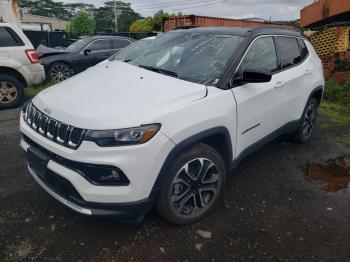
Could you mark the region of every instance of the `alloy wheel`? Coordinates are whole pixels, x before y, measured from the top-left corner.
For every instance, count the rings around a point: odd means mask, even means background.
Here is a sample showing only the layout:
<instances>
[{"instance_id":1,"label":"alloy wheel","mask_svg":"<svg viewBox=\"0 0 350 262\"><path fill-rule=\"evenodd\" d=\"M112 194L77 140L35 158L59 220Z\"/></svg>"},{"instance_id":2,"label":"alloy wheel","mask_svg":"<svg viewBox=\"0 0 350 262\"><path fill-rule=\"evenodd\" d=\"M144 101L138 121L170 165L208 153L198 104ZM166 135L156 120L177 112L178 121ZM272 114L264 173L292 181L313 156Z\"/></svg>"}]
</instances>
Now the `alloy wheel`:
<instances>
[{"instance_id":1,"label":"alloy wheel","mask_svg":"<svg viewBox=\"0 0 350 262\"><path fill-rule=\"evenodd\" d=\"M0 103L5 104L9 104L16 100L18 93L17 89L12 83L4 81L1 81L0 84Z\"/></svg>"},{"instance_id":2,"label":"alloy wheel","mask_svg":"<svg viewBox=\"0 0 350 262\"><path fill-rule=\"evenodd\" d=\"M70 68L69 67L69 66L62 64L56 64L52 66L50 75L51 79L57 82L60 82L65 80L71 77L72 73Z\"/></svg>"},{"instance_id":3,"label":"alloy wheel","mask_svg":"<svg viewBox=\"0 0 350 262\"><path fill-rule=\"evenodd\" d=\"M182 215L189 216L204 212L210 207L218 192L219 182L219 177L217 168L213 161L205 158L197 158L185 164L176 175L172 183L171 198L172 207L178 214Z\"/></svg>"},{"instance_id":4,"label":"alloy wheel","mask_svg":"<svg viewBox=\"0 0 350 262\"><path fill-rule=\"evenodd\" d=\"M311 104L307 109L307 110L305 114L303 126L303 134L305 138L309 138L311 135L314 128L314 124L316 119L316 116L317 108L315 104Z\"/></svg>"}]
</instances>

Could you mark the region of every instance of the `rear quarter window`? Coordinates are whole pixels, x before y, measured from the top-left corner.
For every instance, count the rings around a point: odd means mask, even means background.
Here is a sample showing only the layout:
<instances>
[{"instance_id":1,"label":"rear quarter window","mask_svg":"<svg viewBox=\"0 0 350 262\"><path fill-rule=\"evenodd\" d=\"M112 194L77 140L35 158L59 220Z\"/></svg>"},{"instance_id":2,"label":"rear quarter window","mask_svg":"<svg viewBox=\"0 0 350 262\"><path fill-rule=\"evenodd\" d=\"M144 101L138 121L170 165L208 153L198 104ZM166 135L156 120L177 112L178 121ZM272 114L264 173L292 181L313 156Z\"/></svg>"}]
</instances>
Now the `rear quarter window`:
<instances>
[{"instance_id":1,"label":"rear quarter window","mask_svg":"<svg viewBox=\"0 0 350 262\"><path fill-rule=\"evenodd\" d=\"M18 36L11 28L5 27L0 27L0 47L8 47L19 46L23 46L24 44L23 42Z\"/></svg>"},{"instance_id":2,"label":"rear quarter window","mask_svg":"<svg viewBox=\"0 0 350 262\"><path fill-rule=\"evenodd\" d=\"M299 63L303 60L298 41L296 38L290 37L277 37L276 40L276 44L279 51L282 69L285 69L293 66Z\"/></svg>"},{"instance_id":3,"label":"rear quarter window","mask_svg":"<svg viewBox=\"0 0 350 262\"><path fill-rule=\"evenodd\" d=\"M131 44L131 42L127 40L123 39L112 39L112 49L121 49Z\"/></svg>"},{"instance_id":4,"label":"rear quarter window","mask_svg":"<svg viewBox=\"0 0 350 262\"><path fill-rule=\"evenodd\" d=\"M308 56L309 52L305 43L303 39L298 39L299 44L301 53L302 59L303 60Z\"/></svg>"}]
</instances>

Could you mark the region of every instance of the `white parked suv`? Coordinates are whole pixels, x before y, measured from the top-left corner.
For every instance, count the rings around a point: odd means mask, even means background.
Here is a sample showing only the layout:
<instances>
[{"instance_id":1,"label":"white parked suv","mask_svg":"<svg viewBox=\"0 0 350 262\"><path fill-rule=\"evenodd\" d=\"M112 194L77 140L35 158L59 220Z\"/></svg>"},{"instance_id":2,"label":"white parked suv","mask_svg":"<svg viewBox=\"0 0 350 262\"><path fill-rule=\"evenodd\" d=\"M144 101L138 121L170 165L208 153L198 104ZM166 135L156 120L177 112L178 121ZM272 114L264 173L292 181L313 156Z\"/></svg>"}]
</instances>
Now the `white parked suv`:
<instances>
[{"instance_id":1,"label":"white parked suv","mask_svg":"<svg viewBox=\"0 0 350 262\"><path fill-rule=\"evenodd\" d=\"M45 78L45 74L44 67L41 65L36 52L31 43L21 30L16 25L0 22L0 109L18 106L22 100L25 87L41 83Z\"/></svg>"},{"instance_id":2,"label":"white parked suv","mask_svg":"<svg viewBox=\"0 0 350 262\"><path fill-rule=\"evenodd\" d=\"M77 212L88 215L114 215L123 218L141 218L154 206L165 219L177 224L186 224L196 222L208 214L219 202L223 194L227 174L249 153L282 134L289 133L297 142L304 143L310 139L313 130L317 109L323 96L324 82L321 62L310 43L298 31L276 28L196 28L176 30L159 36L135 60L127 62L112 61L98 65L76 76L42 92L23 108L20 125L22 136L21 145L28 155L29 171L34 178L50 195Z\"/></svg>"}]
</instances>

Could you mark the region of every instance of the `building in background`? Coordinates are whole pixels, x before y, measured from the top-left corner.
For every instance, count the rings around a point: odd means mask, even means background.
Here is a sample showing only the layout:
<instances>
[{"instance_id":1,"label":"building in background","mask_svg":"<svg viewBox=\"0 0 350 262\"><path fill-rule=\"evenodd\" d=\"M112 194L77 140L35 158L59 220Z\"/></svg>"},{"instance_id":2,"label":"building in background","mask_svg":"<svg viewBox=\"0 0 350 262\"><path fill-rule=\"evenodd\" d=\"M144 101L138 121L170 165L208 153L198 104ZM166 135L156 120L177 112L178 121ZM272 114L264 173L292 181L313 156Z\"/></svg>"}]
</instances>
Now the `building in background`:
<instances>
[{"instance_id":1,"label":"building in background","mask_svg":"<svg viewBox=\"0 0 350 262\"><path fill-rule=\"evenodd\" d=\"M22 12L21 13L21 17L20 17L23 30L45 31L65 31L67 30L67 26L69 22L65 20L54 18L35 15Z\"/></svg>"},{"instance_id":2,"label":"building in background","mask_svg":"<svg viewBox=\"0 0 350 262\"><path fill-rule=\"evenodd\" d=\"M350 80L350 0L318 0L301 10L301 26L315 31L310 35L310 39L316 51L322 60L324 67L325 76L328 78L333 78L336 82L341 82L346 80Z\"/></svg>"},{"instance_id":3,"label":"building in background","mask_svg":"<svg viewBox=\"0 0 350 262\"><path fill-rule=\"evenodd\" d=\"M6 22L17 25L19 27L21 27L20 22L19 16L18 1L16 0L0 0L0 20L6 21Z\"/></svg>"}]
</instances>

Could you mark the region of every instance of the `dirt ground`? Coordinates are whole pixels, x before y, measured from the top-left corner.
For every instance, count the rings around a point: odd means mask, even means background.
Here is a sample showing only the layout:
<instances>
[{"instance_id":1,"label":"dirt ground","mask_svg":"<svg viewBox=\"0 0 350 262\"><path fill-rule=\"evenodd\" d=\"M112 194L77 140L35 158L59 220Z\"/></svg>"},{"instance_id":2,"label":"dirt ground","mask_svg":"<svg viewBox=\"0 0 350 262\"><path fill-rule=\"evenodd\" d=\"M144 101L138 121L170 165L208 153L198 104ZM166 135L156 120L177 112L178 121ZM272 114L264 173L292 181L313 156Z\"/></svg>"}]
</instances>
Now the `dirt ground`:
<instances>
[{"instance_id":1,"label":"dirt ground","mask_svg":"<svg viewBox=\"0 0 350 262\"><path fill-rule=\"evenodd\" d=\"M319 119L317 130L311 142L306 145L294 145L283 139L278 139L244 160L230 176L227 187L225 200L212 215L195 225L180 227L171 225L162 220L154 211L147 216L144 223L136 225L122 224L112 219L92 218L78 215L53 199L34 182L26 168L26 156L19 146L20 134L18 130L19 110L0 111L0 261L44 261L230 261L350 261L350 189L346 188L335 192L326 192L322 183L315 182L306 177L303 167L311 163L325 163L330 159L350 154L350 147L342 142L341 138L350 133L350 126L332 124L326 116ZM198 230L208 231L212 234L199 234Z\"/></svg>"}]
</instances>

